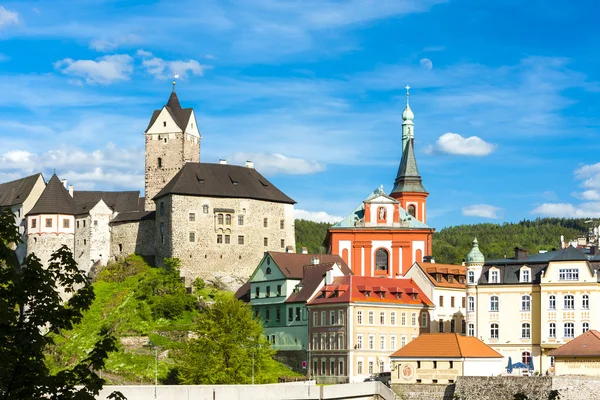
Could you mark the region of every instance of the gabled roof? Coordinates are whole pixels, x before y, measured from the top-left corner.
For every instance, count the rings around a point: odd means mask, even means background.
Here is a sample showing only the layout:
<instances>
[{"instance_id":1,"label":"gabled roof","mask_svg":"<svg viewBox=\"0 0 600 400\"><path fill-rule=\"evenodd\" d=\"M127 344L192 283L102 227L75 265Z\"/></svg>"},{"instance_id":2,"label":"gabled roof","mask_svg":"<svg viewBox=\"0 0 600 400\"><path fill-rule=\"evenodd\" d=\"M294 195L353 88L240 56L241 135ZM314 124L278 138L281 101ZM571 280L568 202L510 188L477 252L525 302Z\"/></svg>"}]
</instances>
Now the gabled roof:
<instances>
[{"instance_id":1,"label":"gabled roof","mask_svg":"<svg viewBox=\"0 0 600 400\"><path fill-rule=\"evenodd\" d=\"M423 333L403 347L393 353L390 357L395 358L477 358L503 358L503 356L477 338L469 336L464 336L454 333Z\"/></svg>"},{"instance_id":2,"label":"gabled roof","mask_svg":"<svg viewBox=\"0 0 600 400\"><path fill-rule=\"evenodd\" d=\"M140 191L121 191L117 192L101 191L74 191L73 198L77 205L77 215L81 214L85 214L101 200L103 200L113 211L121 213L135 211L139 210L140 196Z\"/></svg>"},{"instance_id":3,"label":"gabled roof","mask_svg":"<svg viewBox=\"0 0 600 400\"><path fill-rule=\"evenodd\" d=\"M590 330L575 338L558 348L549 352L549 356L560 357L596 357L600 356L600 332L594 330Z\"/></svg>"},{"instance_id":4,"label":"gabled roof","mask_svg":"<svg viewBox=\"0 0 600 400\"><path fill-rule=\"evenodd\" d=\"M285 302L287 303L296 302L306 302L322 282L328 270L332 268L335 262L329 262L313 265L305 265L303 268L304 272L304 276L300 284L301 288L298 292L292 293ZM348 268L345 272L351 274L350 270Z\"/></svg>"},{"instance_id":5,"label":"gabled roof","mask_svg":"<svg viewBox=\"0 0 600 400\"><path fill-rule=\"evenodd\" d=\"M246 198L283 203L294 204L294 200L287 196L253 168L224 164L198 163L187 162L182 168L153 199L154 200L169 194L174 194L194 196L233 198Z\"/></svg>"},{"instance_id":6,"label":"gabled roof","mask_svg":"<svg viewBox=\"0 0 600 400\"><path fill-rule=\"evenodd\" d=\"M319 258L319 264L332 263L337 263L345 274L351 274L350 270L344 261L339 255L329 254L306 254L298 253L276 252L269 251L265 254L271 257L285 276L287 278L303 279L305 271L304 267L312 264L313 257Z\"/></svg>"},{"instance_id":7,"label":"gabled roof","mask_svg":"<svg viewBox=\"0 0 600 400\"><path fill-rule=\"evenodd\" d=\"M414 152L414 139L410 139L407 144L402 155L401 161L394 184L394 187L391 193L416 192L428 193L423 186L421 178L418 169Z\"/></svg>"},{"instance_id":8,"label":"gabled roof","mask_svg":"<svg viewBox=\"0 0 600 400\"><path fill-rule=\"evenodd\" d=\"M192 108L188 108L182 109L175 91L173 90L166 105L164 106L172 117L176 124L184 131L185 131L193 110ZM161 110L155 110L152 116L146 131L151 128L154 123L160 114Z\"/></svg>"},{"instance_id":9,"label":"gabled roof","mask_svg":"<svg viewBox=\"0 0 600 400\"><path fill-rule=\"evenodd\" d=\"M437 263L415 262L414 266L421 269L434 286L438 287L463 289L467 286L464 280L461 284L457 278L457 276L466 276L466 267L461 265L441 264ZM456 276L450 283L448 280L448 275ZM436 274L441 274L441 282L436 279Z\"/></svg>"},{"instance_id":10,"label":"gabled roof","mask_svg":"<svg viewBox=\"0 0 600 400\"><path fill-rule=\"evenodd\" d=\"M431 306L435 305L431 301L420 289L412 279L368 277L353 275L334 278L333 282L330 286L334 287L330 291L314 297L308 304L311 305L360 302L361 303L369 303L426 306ZM417 299L413 298L412 294L417 294Z\"/></svg>"},{"instance_id":11,"label":"gabled roof","mask_svg":"<svg viewBox=\"0 0 600 400\"><path fill-rule=\"evenodd\" d=\"M55 173L49 181L37 202L27 215L48 214L54 214L75 215L76 211L76 203Z\"/></svg>"},{"instance_id":12,"label":"gabled roof","mask_svg":"<svg viewBox=\"0 0 600 400\"><path fill-rule=\"evenodd\" d=\"M23 203L26 200L38 179L42 176L41 173L37 173L37 174L0 184L0 207L5 207Z\"/></svg>"},{"instance_id":13,"label":"gabled roof","mask_svg":"<svg viewBox=\"0 0 600 400\"><path fill-rule=\"evenodd\" d=\"M155 216L156 212L154 211L129 211L120 213L114 218L109 222L112 223L127 222L142 221L151 220L155 220Z\"/></svg>"}]
</instances>

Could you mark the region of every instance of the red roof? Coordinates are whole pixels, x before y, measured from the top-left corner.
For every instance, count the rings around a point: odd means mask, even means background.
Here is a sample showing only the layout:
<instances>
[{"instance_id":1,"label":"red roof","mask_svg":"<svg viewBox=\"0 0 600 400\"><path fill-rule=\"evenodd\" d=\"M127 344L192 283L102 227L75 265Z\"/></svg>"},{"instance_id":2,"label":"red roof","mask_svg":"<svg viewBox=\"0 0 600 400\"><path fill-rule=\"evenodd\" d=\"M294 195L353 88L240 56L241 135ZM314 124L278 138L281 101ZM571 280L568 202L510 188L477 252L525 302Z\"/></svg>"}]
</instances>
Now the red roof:
<instances>
[{"instance_id":1,"label":"red roof","mask_svg":"<svg viewBox=\"0 0 600 400\"><path fill-rule=\"evenodd\" d=\"M334 262L338 264L344 273L352 274L344 261L339 255L327 254L306 254L298 253L276 252L270 251L266 253L273 259L284 275L288 278L293 278L300 279L304 278L304 266L311 265L313 264L313 256L319 260L318 264L330 263Z\"/></svg>"},{"instance_id":2,"label":"red roof","mask_svg":"<svg viewBox=\"0 0 600 400\"><path fill-rule=\"evenodd\" d=\"M388 278L370 277L350 275L348 276L336 277L331 285L328 285L336 288L337 294L323 290L308 303L310 305L322 304L359 302L397 304L404 304L434 306L432 302L420 289L412 279L398 278ZM412 295L414 293L416 297Z\"/></svg>"},{"instance_id":3,"label":"red roof","mask_svg":"<svg viewBox=\"0 0 600 400\"><path fill-rule=\"evenodd\" d=\"M600 356L600 332L594 330L590 330L573 339L567 343L549 353L550 356L559 357L596 357Z\"/></svg>"},{"instance_id":4,"label":"red roof","mask_svg":"<svg viewBox=\"0 0 600 400\"><path fill-rule=\"evenodd\" d=\"M477 338L469 336L464 336L454 333L425 333L420 335L409 343L392 354L390 357L401 358L502 358L503 356Z\"/></svg>"},{"instance_id":5,"label":"red roof","mask_svg":"<svg viewBox=\"0 0 600 400\"><path fill-rule=\"evenodd\" d=\"M435 287L456 288L465 289L466 287L465 279L466 271L466 267L461 265L442 264L436 263L417 262L414 264L422 270ZM436 275L440 274L440 281L436 280ZM463 281L461 284L458 277L462 276ZM452 281L449 281L448 276L452 276Z\"/></svg>"}]
</instances>

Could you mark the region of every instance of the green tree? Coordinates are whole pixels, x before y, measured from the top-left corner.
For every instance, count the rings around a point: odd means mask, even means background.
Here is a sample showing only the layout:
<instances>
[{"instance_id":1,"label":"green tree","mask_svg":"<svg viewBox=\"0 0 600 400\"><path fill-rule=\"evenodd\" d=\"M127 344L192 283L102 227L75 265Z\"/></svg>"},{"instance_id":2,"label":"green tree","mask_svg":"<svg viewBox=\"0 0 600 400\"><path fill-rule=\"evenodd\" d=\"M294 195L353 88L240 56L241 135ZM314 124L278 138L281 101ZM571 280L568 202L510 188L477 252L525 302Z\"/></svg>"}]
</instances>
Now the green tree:
<instances>
[{"instance_id":1,"label":"green tree","mask_svg":"<svg viewBox=\"0 0 600 400\"><path fill-rule=\"evenodd\" d=\"M326 248L324 247L324 243L328 230L333 225L328 223L321 223L299 219L295 219L295 229L296 247L299 251L302 247L306 247L309 253L322 254L326 252Z\"/></svg>"},{"instance_id":2,"label":"green tree","mask_svg":"<svg viewBox=\"0 0 600 400\"><path fill-rule=\"evenodd\" d=\"M52 254L48 267L44 268L39 258L32 254L27 256L22 267L18 264L13 249L20 239L14 216L8 209L0 213L0 361L0 399L94 399L105 382L94 372L103 369L108 352L116 350L114 338L106 328L100 330L98 340L88 354L75 364L53 375L49 371L45 363L45 351L54 344L53 335L71 328L81 320L83 311L89 308L94 298L94 293L84 271L78 269L72 254L65 245ZM61 291L72 297L65 303L61 298ZM113 393L112 398L125 399L120 393Z\"/></svg>"},{"instance_id":3,"label":"green tree","mask_svg":"<svg viewBox=\"0 0 600 400\"><path fill-rule=\"evenodd\" d=\"M179 355L180 377L181 382L185 384L244 384L251 383L253 372L252 364L254 364L254 370L255 382L260 383L265 379L262 372L270 361L274 353L263 334L263 328L260 322L253 318L252 311L248 305L229 296L220 298L213 304L205 308L198 318L196 332L198 338L189 340L184 349Z\"/></svg>"}]
</instances>

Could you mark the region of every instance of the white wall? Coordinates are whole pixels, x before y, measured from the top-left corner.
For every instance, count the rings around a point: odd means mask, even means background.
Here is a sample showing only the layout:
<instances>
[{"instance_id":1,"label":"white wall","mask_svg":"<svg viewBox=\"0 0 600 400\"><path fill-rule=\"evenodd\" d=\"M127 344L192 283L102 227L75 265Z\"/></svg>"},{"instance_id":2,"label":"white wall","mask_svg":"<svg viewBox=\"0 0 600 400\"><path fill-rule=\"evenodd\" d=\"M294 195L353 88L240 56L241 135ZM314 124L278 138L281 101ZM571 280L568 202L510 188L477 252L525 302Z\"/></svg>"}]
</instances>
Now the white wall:
<instances>
[{"instance_id":1,"label":"white wall","mask_svg":"<svg viewBox=\"0 0 600 400\"><path fill-rule=\"evenodd\" d=\"M493 376L501 374L504 370L504 364L503 362L504 358L496 358L492 359L486 358L488 359L466 359L463 365L465 370L463 371L465 376Z\"/></svg>"}]
</instances>

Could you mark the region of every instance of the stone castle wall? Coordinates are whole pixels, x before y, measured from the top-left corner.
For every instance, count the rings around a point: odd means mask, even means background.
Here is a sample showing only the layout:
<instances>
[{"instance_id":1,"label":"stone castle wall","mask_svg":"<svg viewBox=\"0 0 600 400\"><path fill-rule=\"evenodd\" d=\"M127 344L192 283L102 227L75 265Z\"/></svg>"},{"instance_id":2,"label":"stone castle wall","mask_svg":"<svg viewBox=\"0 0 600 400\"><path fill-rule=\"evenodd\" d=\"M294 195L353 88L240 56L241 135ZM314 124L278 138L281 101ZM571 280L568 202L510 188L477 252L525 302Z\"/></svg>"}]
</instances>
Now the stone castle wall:
<instances>
[{"instance_id":1,"label":"stone castle wall","mask_svg":"<svg viewBox=\"0 0 600 400\"><path fill-rule=\"evenodd\" d=\"M27 238L27 254L33 253L40 259L44 267L48 267L51 255L63 245L66 245L73 252L74 234L60 234L36 233L34 234L29 234Z\"/></svg>"},{"instance_id":2,"label":"stone castle wall","mask_svg":"<svg viewBox=\"0 0 600 400\"><path fill-rule=\"evenodd\" d=\"M155 220L145 220L143 221L136 221L113 223L110 230L110 255L113 260L132 254L136 254L147 257L156 255Z\"/></svg>"},{"instance_id":3,"label":"stone castle wall","mask_svg":"<svg viewBox=\"0 0 600 400\"><path fill-rule=\"evenodd\" d=\"M295 246L293 209L293 205L248 199L216 198L168 195L158 201L156 218L158 261L164 257L178 257L182 263L182 275L191 278L235 277L242 281L246 281L254 270L266 251L284 251L287 246ZM160 224L164 224L164 243L160 241ZM160 212L160 202L164 203L164 216ZM223 224L219 223L219 214L223 215ZM217 235L221 235L222 242L218 244ZM239 216L243 216L243 224L239 223ZM193 213L193 221L190 220L190 213ZM232 219L227 224L227 215ZM239 243L241 236L243 244ZM267 221L265 228L265 217Z\"/></svg>"}]
</instances>

